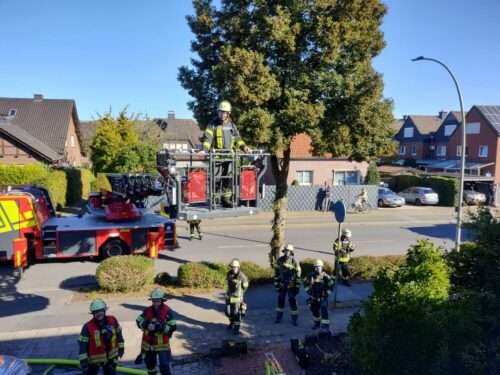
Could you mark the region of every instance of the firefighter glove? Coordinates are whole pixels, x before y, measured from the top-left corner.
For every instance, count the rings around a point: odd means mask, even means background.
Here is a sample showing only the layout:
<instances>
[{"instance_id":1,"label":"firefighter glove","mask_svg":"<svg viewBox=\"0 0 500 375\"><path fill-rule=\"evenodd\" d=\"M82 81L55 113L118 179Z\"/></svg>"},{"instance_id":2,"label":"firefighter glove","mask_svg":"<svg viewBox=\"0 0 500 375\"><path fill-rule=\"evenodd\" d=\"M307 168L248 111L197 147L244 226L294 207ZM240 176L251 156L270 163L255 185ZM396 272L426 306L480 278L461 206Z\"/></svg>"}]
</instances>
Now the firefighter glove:
<instances>
[{"instance_id":1,"label":"firefighter glove","mask_svg":"<svg viewBox=\"0 0 500 375\"><path fill-rule=\"evenodd\" d=\"M119 348L118 353L118 357L121 359L123 357L124 353L124 348Z\"/></svg>"}]
</instances>

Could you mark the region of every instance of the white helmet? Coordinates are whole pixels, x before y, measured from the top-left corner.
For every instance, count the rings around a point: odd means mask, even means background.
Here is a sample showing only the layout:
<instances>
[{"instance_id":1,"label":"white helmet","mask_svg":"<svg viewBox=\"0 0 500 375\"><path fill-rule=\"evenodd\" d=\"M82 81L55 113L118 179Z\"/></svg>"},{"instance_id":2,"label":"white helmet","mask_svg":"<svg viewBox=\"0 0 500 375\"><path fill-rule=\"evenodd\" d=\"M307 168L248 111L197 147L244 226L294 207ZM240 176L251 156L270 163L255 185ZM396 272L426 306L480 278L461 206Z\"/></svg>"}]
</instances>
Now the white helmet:
<instances>
[{"instance_id":1,"label":"white helmet","mask_svg":"<svg viewBox=\"0 0 500 375\"><path fill-rule=\"evenodd\" d=\"M239 269L240 265L240 261L239 260L235 258L235 259L232 260L230 264L230 267L238 267Z\"/></svg>"},{"instance_id":2,"label":"white helmet","mask_svg":"<svg viewBox=\"0 0 500 375\"><path fill-rule=\"evenodd\" d=\"M318 260L315 261L314 266L317 267L323 267L324 265L323 261L318 259Z\"/></svg>"},{"instance_id":3,"label":"white helmet","mask_svg":"<svg viewBox=\"0 0 500 375\"><path fill-rule=\"evenodd\" d=\"M348 229L343 229L342 231L342 235L346 236L347 238L351 238L352 234L350 230Z\"/></svg>"}]
</instances>

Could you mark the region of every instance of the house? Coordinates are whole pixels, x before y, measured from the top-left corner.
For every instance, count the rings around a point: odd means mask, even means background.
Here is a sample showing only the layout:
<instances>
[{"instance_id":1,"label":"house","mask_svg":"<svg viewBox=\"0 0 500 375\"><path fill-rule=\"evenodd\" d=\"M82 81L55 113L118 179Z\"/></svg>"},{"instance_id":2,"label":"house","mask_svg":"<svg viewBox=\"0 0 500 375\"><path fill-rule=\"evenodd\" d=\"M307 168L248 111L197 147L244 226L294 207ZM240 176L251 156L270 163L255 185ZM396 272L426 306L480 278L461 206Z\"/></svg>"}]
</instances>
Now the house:
<instances>
[{"instance_id":1,"label":"house","mask_svg":"<svg viewBox=\"0 0 500 375\"><path fill-rule=\"evenodd\" d=\"M42 162L46 164L64 166L82 166L88 163L82 144L82 138L80 132L80 123L77 112L75 101L70 99L45 99L43 95L35 94L32 99L24 98L8 98L0 97L0 163L23 165L38 162Z\"/></svg>"},{"instance_id":2,"label":"house","mask_svg":"<svg viewBox=\"0 0 500 375\"><path fill-rule=\"evenodd\" d=\"M362 183L367 171L368 163L364 162L359 163L350 161L346 158L333 158L328 154L321 157L313 156L312 149L312 142L309 135L303 133L295 136L290 147L291 152L290 157L290 162L287 183L289 186L295 179L301 185L356 185ZM270 165L263 181L269 185L276 185Z\"/></svg>"},{"instance_id":3,"label":"house","mask_svg":"<svg viewBox=\"0 0 500 375\"><path fill-rule=\"evenodd\" d=\"M430 151L429 144L431 144L434 134L440 127L446 116L446 112L441 111L438 116L428 116L414 115L404 116L402 125L394 138L399 142L398 152L399 164L403 164L405 159L412 159L416 160L421 159L426 159L430 157ZM442 152L442 149L438 149L435 154L437 156Z\"/></svg>"}]
</instances>

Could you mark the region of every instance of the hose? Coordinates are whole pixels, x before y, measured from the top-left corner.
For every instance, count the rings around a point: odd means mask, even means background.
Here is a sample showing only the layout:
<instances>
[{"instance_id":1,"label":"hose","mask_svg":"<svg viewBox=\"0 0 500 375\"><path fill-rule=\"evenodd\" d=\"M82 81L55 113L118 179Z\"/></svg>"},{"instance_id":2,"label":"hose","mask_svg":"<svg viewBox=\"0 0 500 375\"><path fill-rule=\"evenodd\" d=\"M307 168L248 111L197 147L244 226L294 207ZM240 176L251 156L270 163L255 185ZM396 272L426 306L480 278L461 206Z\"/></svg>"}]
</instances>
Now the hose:
<instances>
[{"instance_id":1,"label":"hose","mask_svg":"<svg viewBox=\"0 0 500 375\"><path fill-rule=\"evenodd\" d=\"M34 365L40 364L51 365L49 368L44 371L43 375L48 375L56 367L60 365L80 367L80 363L78 360L58 359L50 359L34 358L36 359L28 358L30 359L25 359L26 363ZM136 375L147 375L147 371L118 366L116 369L116 372L125 374Z\"/></svg>"}]
</instances>

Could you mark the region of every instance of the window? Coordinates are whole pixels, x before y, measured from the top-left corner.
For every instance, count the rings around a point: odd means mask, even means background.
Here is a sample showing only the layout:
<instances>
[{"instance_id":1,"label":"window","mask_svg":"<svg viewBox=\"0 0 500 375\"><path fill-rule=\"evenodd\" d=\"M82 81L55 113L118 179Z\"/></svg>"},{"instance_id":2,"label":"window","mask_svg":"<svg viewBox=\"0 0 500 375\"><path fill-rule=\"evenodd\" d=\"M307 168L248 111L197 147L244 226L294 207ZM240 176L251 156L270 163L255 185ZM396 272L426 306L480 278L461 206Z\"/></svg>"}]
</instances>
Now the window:
<instances>
[{"instance_id":1,"label":"window","mask_svg":"<svg viewBox=\"0 0 500 375\"><path fill-rule=\"evenodd\" d=\"M187 150L188 149L188 145L186 144L182 144L182 148L183 150Z\"/></svg>"},{"instance_id":2,"label":"window","mask_svg":"<svg viewBox=\"0 0 500 375\"><path fill-rule=\"evenodd\" d=\"M15 109L9 109L8 116L10 116L15 117L17 112L17 110Z\"/></svg>"},{"instance_id":3,"label":"window","mask_svg":"<svg viewBox=\"0 0 500 375\"><path fill-rule=\"evenodd\" d=\"M474 123L467 123L466 128L466 133L469 134L479 134L480 132L480 123L478 122Z\"/></svg>"},{"instance_id":4,"label":"window","mask_svg":"<svg viewBox=\"0 0 500 375\"><path fill-rule=\"evenodd\" d=\"M462 146L460 145L457 146L456 156L460 157L461 156L461 152ZM467 145L465 151L465 156L468 156L468 151L469 147Z\"/></svg>"},{"instance_id":5,"label":"window","mask_svg":"<svg viewBox=\"0 0 500 375\"><path fill-rule=\"evenodd\" d=\"M479 155L477 156L482 157L488 157L488 146L484 145L480 146L479 147Z\"/></svg>"},{"instance_id":6,"label":"window","mask_svg":"<svg viewBox=\"0 0 500 375\"><path fill-rule=\"evenodd\" d=\"M313 171L297 171L295 174L295 178L299 183L301 185L312 185L313 177Z\"/></svg>"},{"instance_id":7,"label":"window","mask_svg":"<svg viewBox=\"0 0 500 375\"><path fill-rule=\"evenodd\" d=\"M359 184L359 171L334 171L334 177L333 184L336 185L346 185Z\"/></svg>"},{"instance_id":8,"label":"window","mask_svg":"<svg viewBox=\"0 0 500 375\"><path fill-rule=\"evenodd\" d=\"M417 155L417 148L416 146L412 146L411 150L411 154L413 155Z\"/></svg>"},{"instance_id":9,"label":"window","mask_svg":"<svg viewBox=\"0 0 500 375\"><path fill-rule=\"evenodd\" d=\"M412 127L407 127L409 128L404 128L404 138L409 138L413 137L414 132L414 128Z\"/></svg>"},{"instance_id":10,"label":"window","mask_svg":"<svg viewBox=\"0 0 500 375\"><path fill-rule=\"evenodd\" d=\"M456 128L456 125L445 125L444 134L445 136L449 136L453 133Z\"/></svg>"},{"instance_id":11,"label":"window","mask_svg":"<svg viewBox=\"0 0 500 375\"><path fill-rule=\"evenodd\" d=\"M70 141L71 147L75 147L75 136L73 135L71 135Z\"/></svg>"},{"instance_id":12,"label":"window","mask_svg":"<svg viewBox=\"0 0 500 375\"><path fill-rule=\"evenodd\" d=\"M436 151L436 156L446 156L446 146L437 146Z\"/></svg>"},{"instance_id":13,"label":"window","mask_svg":"<svg viewBox=\"0 0 500 375\"><path fill-rule=\"evenodd\" d=\"M399 155L405 155L406 153L406 147L404 146L400 146L399 149Z\"/></svg>"}]
</instances>

